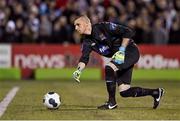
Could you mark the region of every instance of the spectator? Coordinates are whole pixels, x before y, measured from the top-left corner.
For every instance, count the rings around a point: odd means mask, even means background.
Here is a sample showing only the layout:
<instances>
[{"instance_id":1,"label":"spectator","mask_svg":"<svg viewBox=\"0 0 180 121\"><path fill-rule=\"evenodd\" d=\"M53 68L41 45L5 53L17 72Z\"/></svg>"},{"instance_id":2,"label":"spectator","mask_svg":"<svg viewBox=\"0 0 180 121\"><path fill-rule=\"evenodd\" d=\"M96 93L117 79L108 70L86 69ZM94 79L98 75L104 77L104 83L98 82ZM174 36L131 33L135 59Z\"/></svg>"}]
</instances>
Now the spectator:
<instances>
[{"instance_id":1,"label":"spectator","mask_svg":"<svg viewBox=\"0 0 180 121\"><path fill-rule=\"evenodd\" d=\"M175 10L178 12L180 12L180 1L178 0L173 0Z\"/></svg>"},{"instance_id":2,"label":"spectator","mask_svg":"<svg viewBox=\"0 0 180 121\"><path fill-rule=\"evenodd\" d=\"M47 15L46 14L41 16L40 15L41 18L40 19L41 23L40 21L39 35L38 41L41 43L45 42L43 43L49 43L51 39L50 38L52 30L52 24L49 20Z\"/></svg>"},{"instance_id":3,"label":"spectator","mask_svg":"<svg viewBox=\"0 0 180 121\"><path fill-rule=\"evenodd\" d=\"M72 43L79 44L80 41L77 41L78 36L74 32L73 26L73 21L75 17L81 14L87 14L91 20L93 24L103 21L109 21L117 23L126 24L130 25L138 33L134 38L138 44L145 43L153 43L160 44L175 43L179 43L179 39L180 35L178 35L179 31L179 23L177 19L180 14L180 0L0 0L0 42L5 44L9 38L5 38L7 34L15 34L16 39L9 41L13 43L20 42L27 43L25 42L44 43ZM6 31L7 23L12 20L15 25L13 32ZM157 31L160 35L158 37Z\"/></svg>"},{"instance_id":4,"label":"spectator","mask_svg":"<svg viewBox=\"0 0 180 121\"><path fill-rule=\"evenodd\" d=\"M153 34L152 39L154 42L153 43L157 45L163 44L167 44L168 42L168 36L167 32L169 32L163 27L163 23L162 19L158 18L155 20L155 21L154 25L152 29L152 36Z\"/></svg>"},{"instance_id":5,"label":"spectator","mask_svg":"<svg viewBox=\"0 0 180 121\"><path fill-rule=\"evenodd\" d=\"M70 36L71 38L70 27L67 22L67 18L64 16L63 16L59 18L60 29L59 34L60 34L60 38L58 38L64 41L63 43L72 43L72 40L69 39L71 39Z\"/></svg>"},{"instance_id":6,"label":"spectator","mask_svg":"<svg viewBox=\"0 0 180 121\"><path fill-rule=\"evenodd\" d=\"M23 28L22 33L22 42L25 43L34 43L37 42L33 39L33 35L32 32L28 26L29 25L25 25Z\"/></svg>"},{"instance_id":7,"label":"spectator","mask_svg":"<svg viewBox=\"0 0 180 121\"><path fill-rule=\"evenodd\" d=\"M71 38L70 33L70 28L67 23L67 18L65 16L61 16L58 20L58 21L55 22L53 29L53 35L52 39L53 39L52 41L56 43L62 43L60 44L65 43L71 43L72 40L70 40L70 36Z\"/></svg>"},{"instance_id":8,"label":"spectator","mask_svg":"<svg viewBox=\"0 0 180 121\"><path fill-rule=\"evenodd\" d=\"M5 32L3 39L6 43L12 43L17 42L17 39L15 33L16 26L14 22L15 21L9 20L6 25Z\"/></svg>"},{"instance_id":9,"label":"spectator","mask_svg":"<svg viewBox=\"0 0 180 121\"><path fill-rule=\"evenodd\" d=\"M37 18L35 13L30 13L28 22L27 23L29 28L28 29L30 30L32 37L33 40L31 41L38 42L40 41L37 41L37 40L39 36L39 31L40 25L39 18Z\"/></svg>"},{"instance_id":10,"label":"spectator","mask_svg":"<svg viewBox=\"0 0 180 121\"><path fill-rule=\"evenodd\" d=\"M0 42L3 42L3 37L5 33L5 30L4 32L5 28L5 13L4 12L0 10Z\"/></svg>"},{"instance_id":11,"label":"spectator","mask_svg":"<svg viewBox=\"0 0 180 121\"><path fill-rule=\"evenodd\" d=\"M23 34L22 36L23 32L23 30L24 24L23 19L19 18L18 20L17 18L15 25L16 23L16 28L15 35L17 39L17 41L15 42L22 43L23 42L22 38Z\"/></svg>"},{"instance_id":12,"label":"spectator","mask_svg":"<svg viewBox=\"0 0 180 121\"><path fill-rule=\"evenodd\" d=\"M170 27L169 41L170 44L175 44L179 43L180 45L180 35L179 37L180 31L180 21L179 17L175 17L177 18L174 18L171 28Z\"/></svg>"}]
</instances>

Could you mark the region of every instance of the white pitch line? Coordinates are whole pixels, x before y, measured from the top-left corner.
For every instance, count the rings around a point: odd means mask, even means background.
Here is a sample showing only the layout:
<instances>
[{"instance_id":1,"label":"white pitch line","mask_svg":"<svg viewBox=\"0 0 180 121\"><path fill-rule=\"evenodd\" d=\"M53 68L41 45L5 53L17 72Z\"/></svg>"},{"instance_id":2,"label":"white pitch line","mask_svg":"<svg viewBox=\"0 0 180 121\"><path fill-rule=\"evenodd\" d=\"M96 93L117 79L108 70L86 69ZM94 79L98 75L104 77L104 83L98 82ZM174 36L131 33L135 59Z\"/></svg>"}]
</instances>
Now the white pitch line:
<instances>
[{"instance_id":1,"label":"white pitch line","mask_svg":"<svg viewBox=\"0 0 180 121\"><path fill-rule=\"evenodd\" d=\"M3 115L7 108L9 104L12 100L16 94L19 89L19 87L13 87L8 93L4 99L0 102L0 117Z\"/></svg>"}]
</instances>

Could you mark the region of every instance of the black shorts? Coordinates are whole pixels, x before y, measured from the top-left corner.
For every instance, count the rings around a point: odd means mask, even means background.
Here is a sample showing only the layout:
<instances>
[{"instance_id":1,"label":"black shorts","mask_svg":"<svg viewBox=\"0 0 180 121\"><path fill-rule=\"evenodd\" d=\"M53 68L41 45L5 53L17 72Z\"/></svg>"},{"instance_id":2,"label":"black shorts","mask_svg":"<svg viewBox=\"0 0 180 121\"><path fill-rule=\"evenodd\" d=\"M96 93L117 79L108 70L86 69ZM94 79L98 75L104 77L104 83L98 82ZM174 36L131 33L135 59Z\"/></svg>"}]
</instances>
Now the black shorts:
<instances>
[{"instance_id":1,"label":"black shorts","mask_svg":"<svg viewBox=\"0 0 180 121\"><path fill-rule=\"evenodd\" d=\"M132 45L128 45L125 52L125 60L123 64L118 64L112 61L111 62L119 69L116 74L116 80L118 84L118 85L125 84L130 84L131 82L132 75L134 64L138 62L140 56L139 51L136 45L134 44L130 44Z\"/></svg>"}]
</instances>

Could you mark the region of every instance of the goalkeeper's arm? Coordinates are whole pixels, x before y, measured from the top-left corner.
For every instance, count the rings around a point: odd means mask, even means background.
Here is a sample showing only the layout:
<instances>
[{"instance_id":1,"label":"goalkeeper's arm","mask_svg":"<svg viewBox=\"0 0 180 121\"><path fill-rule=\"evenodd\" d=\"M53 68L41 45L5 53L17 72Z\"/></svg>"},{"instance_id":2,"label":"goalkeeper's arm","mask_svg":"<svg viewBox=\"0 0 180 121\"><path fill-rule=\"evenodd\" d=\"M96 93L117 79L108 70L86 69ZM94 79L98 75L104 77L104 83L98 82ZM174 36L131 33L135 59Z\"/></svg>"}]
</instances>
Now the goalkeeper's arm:
<instances>
[{"instance_id":1,"label":"goalkeeper's arm","mask_svg":"<svg viewBox=\"0 0 180 121\"><path fill-rule=\"evenodd\" d=\"M78 65L77 69L81 71L85 68L86 64L83 62L79 62Z\"/></svg>"},{"instance_id":2,"label":"goalkeeper's arm","mask_svg":"<svg viewBox=\"0 0 180 121\"><path fill-rule=\"evenodd\" d=\"M73 74L73 78L78 82L80 82L80 79L79 81L81 74L82 70L85 68L86 64L82 62L79 62L78 65L77 69Z\"/></svg>"},{"instance_id":3,"label":"goalkeeper's arm","mask_svg":"<svg viewBox=\"0 0 180 121\"><path fill-rule=\"evenodd\" d=\"M125 47L126 48L129 42L129 38L123 38L121 46Z\"/></svg>"}]
</instances>

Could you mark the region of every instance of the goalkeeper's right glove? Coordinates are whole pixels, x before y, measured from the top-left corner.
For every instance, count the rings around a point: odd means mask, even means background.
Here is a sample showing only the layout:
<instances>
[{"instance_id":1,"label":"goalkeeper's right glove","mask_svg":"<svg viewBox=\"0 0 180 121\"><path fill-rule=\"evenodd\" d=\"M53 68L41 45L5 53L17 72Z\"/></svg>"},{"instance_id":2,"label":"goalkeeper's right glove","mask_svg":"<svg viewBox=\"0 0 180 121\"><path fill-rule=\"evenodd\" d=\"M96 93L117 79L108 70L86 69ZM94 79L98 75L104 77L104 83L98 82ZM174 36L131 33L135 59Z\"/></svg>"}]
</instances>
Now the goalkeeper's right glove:
<instances>
[{"instance_id":1,"label":"goalkeeper's right glove","mask_svg":"<svg viewBox=\"0 0 180 121\"><path fill-rule=\"evenodd\" d=\"M80 80L79 79L81 75L81 71L79 70L75 70L77 71L73 72L73 77L79 84L80 82Z\"/></svg>"},{"instance_id":2,"label":"goalkeeper's right glove","mask_svg":"<svg viewBox=\"0 0 180 121\"><path fill-rule=\"evenodd\" d=\"M120 50L116 52L112 57L112 58L114 61L115 62L118 64L120 64L124 63L125 55L125 50L126 48L122 46L118 49Z\"/></svg>"}]
</instances>

